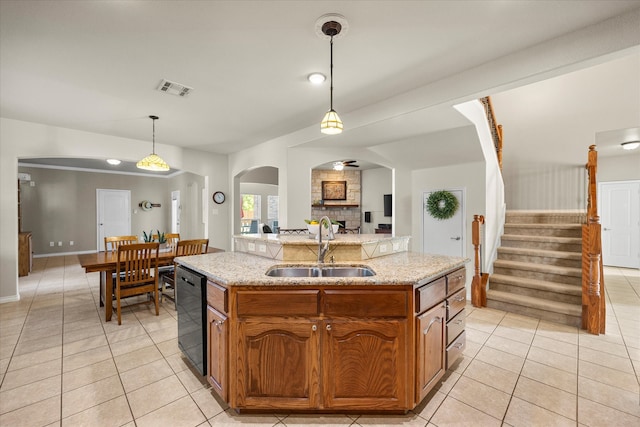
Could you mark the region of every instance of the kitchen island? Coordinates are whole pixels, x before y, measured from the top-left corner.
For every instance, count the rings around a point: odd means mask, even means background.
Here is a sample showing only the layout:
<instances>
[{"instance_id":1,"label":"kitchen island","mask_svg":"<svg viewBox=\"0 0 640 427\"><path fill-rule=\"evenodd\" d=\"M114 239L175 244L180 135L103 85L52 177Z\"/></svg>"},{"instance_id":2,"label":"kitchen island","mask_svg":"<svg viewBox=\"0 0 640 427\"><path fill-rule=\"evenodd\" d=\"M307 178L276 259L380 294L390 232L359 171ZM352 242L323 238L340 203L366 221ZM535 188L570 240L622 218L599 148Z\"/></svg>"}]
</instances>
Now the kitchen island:
<instances>
[{"instance_id":1,"label":"kitchen island","mask_svg":"<svg viewBox=\"0 0 640 427\"><path fill-rule=\"evenodd\" d=\"M464 349L465 264L468 260L460 258L404 252L362 260L327 264L326 268L357 266L373 270L374 275L363 277L272 277L265 273L275 267L314 267L313 263L287 262L240 252L224 253L176 258L177 264L207 276L207 379L221 398L237 411L366 412L404 413L418 405Z\"/></svg>"}]
</instances>

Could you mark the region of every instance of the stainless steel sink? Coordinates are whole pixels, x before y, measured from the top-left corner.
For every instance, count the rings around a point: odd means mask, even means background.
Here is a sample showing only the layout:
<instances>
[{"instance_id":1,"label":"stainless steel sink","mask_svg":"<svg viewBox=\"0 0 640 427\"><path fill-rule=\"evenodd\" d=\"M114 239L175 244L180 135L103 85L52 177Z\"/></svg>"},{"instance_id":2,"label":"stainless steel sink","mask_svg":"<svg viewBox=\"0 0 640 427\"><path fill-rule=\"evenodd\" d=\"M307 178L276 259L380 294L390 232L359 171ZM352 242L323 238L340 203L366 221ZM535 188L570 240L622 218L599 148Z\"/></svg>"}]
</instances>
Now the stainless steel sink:
<instances>
[{"instance_id":1,"label":"stainless steel sink","mask_svg":"<svg viewBox=\"0 0 640 427\"><path fill-rule=\"evenodd\" d=\"M305 267L299 266L293 267L286 266L282 267L274 267L269 269L266 273L267 276L274 277L363 277L374 276L375 272L371 269L367 267L339 266L327 266L321 267L313 266Z\"/></svg>"}]
</instances>

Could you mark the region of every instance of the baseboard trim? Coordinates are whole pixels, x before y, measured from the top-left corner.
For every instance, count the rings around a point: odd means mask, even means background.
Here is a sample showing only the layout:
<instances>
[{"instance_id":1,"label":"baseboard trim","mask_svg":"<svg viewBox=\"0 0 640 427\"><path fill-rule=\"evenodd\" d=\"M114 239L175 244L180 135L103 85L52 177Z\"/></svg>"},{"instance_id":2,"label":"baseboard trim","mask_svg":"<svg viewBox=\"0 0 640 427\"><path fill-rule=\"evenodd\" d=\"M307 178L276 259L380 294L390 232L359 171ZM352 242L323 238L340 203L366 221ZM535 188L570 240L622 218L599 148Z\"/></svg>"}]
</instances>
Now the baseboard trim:
<instances>
[{"instance_id":1,"label":"baseboard trim","mask_svg":"<svg viewBox=\"0 0 640 427\"><path fill-rule=\"evenodd\" d=\"M60 253L44 254L35 254L34 253L33 258L43 258L59 256L67 256L71 255L88 254L95 253L98 251L92 250L88 251L67 252Z\"/></svg>"}]
</instances>

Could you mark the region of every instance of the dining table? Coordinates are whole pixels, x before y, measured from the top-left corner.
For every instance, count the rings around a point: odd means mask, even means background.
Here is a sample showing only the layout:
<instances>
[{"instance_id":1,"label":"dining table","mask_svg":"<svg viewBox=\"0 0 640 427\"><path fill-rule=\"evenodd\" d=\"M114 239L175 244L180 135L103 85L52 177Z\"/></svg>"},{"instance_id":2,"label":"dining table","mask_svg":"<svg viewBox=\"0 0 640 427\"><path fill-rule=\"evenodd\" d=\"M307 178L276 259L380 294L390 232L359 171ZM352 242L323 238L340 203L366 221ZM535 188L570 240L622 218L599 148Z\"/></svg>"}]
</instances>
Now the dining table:
<instances>
[{"instance_id":1,"label":"dining table","mask_svg":"<svg viewBox=\"0 0 640 427\"><path fill-rule=\"evenodd\" d=\"M113 282L112 278L117 270L117 251L103 251L99 252L78 254L78 259L81 267L85 269L85 273L100 272L100 307L105 307L105 320L110 322L113 309ZM158 257L157 266L160 267L173 265L173 261L175 256L175 251L171 249L161 250L158 253ZM218 248L208 247L207 253L223 252L224 250Z\"/></svg>"}]
</instances>

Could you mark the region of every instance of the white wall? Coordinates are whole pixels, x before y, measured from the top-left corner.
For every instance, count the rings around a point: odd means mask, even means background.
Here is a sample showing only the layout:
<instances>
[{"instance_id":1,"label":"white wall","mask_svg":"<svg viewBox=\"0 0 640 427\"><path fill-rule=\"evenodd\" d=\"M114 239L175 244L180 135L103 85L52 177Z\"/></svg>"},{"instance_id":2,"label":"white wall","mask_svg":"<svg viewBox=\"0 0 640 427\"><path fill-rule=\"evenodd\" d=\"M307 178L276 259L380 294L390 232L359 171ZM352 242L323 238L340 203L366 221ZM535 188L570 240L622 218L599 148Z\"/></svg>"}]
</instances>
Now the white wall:
<instances>
[{"instance_id":1,"label":"white wall","mask_svg":"<svg viewBox=\"0 0 640 427\"><path fill-rule=\"evenodd\" d=\"M599 157L598 160L597 181L600 182L635 180L640 179L640 147L637 150L625 152L623 155L612 157Z\"/></svg>"},{"instance_id":2,"label":"white wall","mask_svg":"<svg viewBox=\"0 0 640 427\"><path fill-rule=\"evenodd\" d=\"M19 300L17 265L18 244L16 237L18 233L17 206L17 178L19 158L40 157L118 158L129 161L136 161L148 154L149 142L85 132L8 119L0 117L0 272L0 302ZM182 149L180 147L156 144L156 151L162 153L162 157L173 167L204 176L209 185L228 192L228 167L227 156ZM228 203L217 208L216 214L208 207L209 219L208 235L210 240L210 245L225 249L229 248L229 228ZM208 201L212 191L207 189Z\"/></svg>"}]
</instances>

